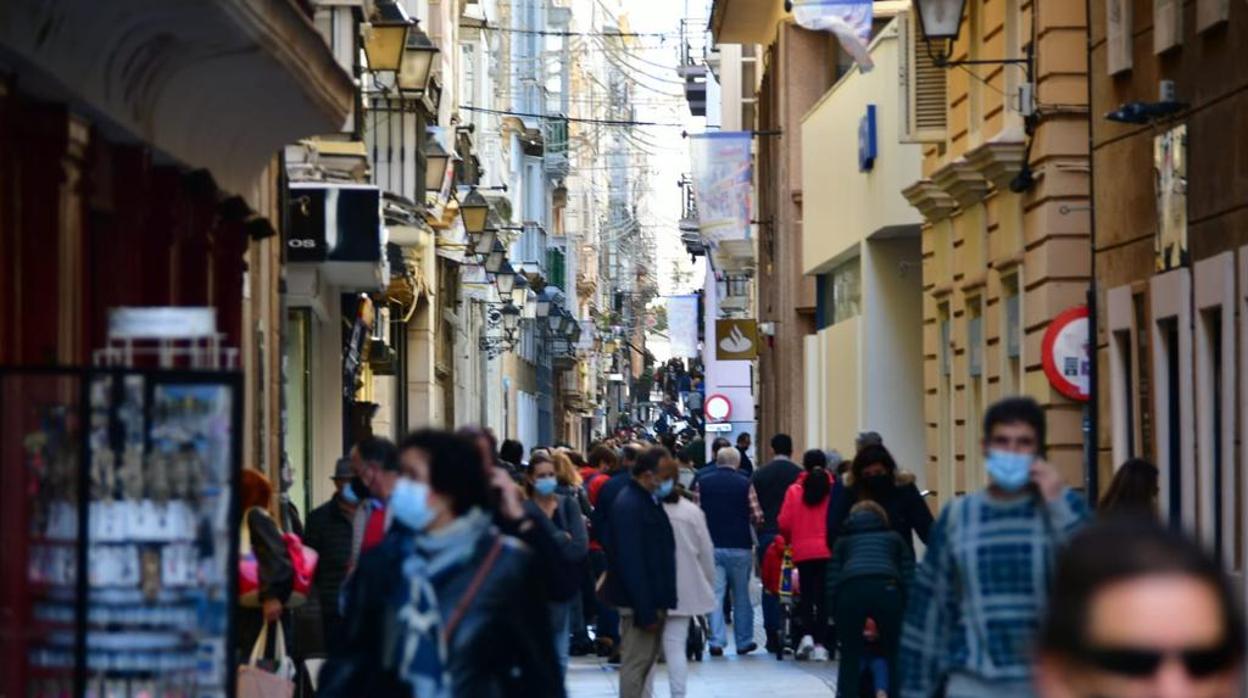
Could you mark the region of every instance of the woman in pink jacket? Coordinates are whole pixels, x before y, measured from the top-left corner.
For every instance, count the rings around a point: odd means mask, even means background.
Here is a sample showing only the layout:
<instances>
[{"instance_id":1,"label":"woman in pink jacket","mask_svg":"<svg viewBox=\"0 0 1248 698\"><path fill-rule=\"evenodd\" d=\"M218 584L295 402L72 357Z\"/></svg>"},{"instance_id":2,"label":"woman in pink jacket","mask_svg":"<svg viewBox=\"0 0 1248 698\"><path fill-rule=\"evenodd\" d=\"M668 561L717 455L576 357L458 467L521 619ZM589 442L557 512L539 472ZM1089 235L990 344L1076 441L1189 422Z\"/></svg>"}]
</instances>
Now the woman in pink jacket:
<instances>
[{"instance_id":1,"label":"woman in pink jacket","mask_svg":"<svg viewBox=\"0 0 1248 698\"><path fill-rule=\"evenodd\" d=\"M796 658L827 662L830 657L824 643L827 630L828 615L822 591L825 586L825 569L830 556L826 538L826 521L831 491L835 481L834 475L827 470L827 457L823 451L812 448L803 455L804 473L788 488L778 519L779 532L790 544L793 550L793 559L799 571L801 592L798 609L798 619L805 631L796 653Z\"/></svg>"}]
</instances>

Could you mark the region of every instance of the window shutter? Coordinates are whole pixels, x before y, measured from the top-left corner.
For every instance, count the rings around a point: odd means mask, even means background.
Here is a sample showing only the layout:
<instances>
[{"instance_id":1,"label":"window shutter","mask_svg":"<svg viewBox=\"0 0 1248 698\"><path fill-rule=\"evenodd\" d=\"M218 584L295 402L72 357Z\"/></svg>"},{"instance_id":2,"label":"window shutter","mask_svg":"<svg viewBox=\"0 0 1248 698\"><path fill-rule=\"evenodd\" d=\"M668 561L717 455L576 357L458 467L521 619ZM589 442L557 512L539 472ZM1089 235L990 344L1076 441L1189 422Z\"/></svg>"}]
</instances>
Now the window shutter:
<instances>
[{"instance_id":1,"label":"window shutter","mask_svg":"<svg viewBox=\"0 0 1248 698\"><path fill-rule=\"evenodd\" d=\"M1115 75L1133 68L1133 12L1134 0L1106 0L1107 32L1107 71L1109 75Z\"/></svg>"},{"instance_id":2,"label":"window shutter","mask_svg":"<svg viewBox=\"0 0 1248 698\"><path fill-rule=\"evenodd\" d=\"M946 69L936 66L922 39L918 20L910 11L898 14L899 49L899 82L903 112L900 122L900 141L910 143L943 142L946 138L947 104Z\"/></svg>"}]
</instances>

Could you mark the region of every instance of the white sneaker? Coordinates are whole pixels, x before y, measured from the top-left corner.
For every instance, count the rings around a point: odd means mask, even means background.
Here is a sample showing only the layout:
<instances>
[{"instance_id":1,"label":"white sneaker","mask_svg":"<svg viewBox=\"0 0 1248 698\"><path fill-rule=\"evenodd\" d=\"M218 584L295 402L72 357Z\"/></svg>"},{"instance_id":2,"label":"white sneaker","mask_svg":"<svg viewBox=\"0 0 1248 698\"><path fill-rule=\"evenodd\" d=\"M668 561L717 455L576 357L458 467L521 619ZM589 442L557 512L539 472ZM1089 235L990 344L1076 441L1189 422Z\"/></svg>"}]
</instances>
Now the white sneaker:
<instances>
[{"instance_id":1,"label":"white sneaker","mask_svg":"<svg viewBox=\"0 0 1248 698\"><path fill-rule=\"evenodd\" d=\"M829 660L829 651L822 645L815 645L811 658L812 661L825 662Z\"/></svg>"},{"instance_id":2,"label":"white sneaker","mask_svg":"<svg viewBox=\"0 0 1248 698\"><path fill-rule=\"evenodd\" d=\"M795 658L799 660L806 660L810 658L812 653L815 649L815 645L811 634L803 636L795 653Z\"/></svg>"}]
</instances>

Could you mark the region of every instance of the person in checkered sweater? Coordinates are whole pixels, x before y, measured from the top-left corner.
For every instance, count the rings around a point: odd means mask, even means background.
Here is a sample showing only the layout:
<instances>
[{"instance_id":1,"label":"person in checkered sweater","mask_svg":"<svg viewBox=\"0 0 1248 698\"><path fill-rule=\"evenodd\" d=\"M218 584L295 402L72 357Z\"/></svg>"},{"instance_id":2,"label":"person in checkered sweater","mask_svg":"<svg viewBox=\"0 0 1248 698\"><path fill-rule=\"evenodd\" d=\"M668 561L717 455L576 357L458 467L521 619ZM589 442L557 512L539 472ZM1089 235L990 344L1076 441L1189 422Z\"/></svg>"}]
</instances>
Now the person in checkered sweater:
<instances>
[{"instance_id":1,"label":"person in checkered sweater","mask_svg":"<svg viewBox=\"0 0 1248 698\"><path fill-rule=\"evenodd\" d=\"M989 487L948 503L931 531L928 548L908 601L900 654L901 694L902 698L1001 698L1024 698L1035 695L1031 685L1032 646L1046 605L1056 552L1089 518L1089 510L1081 495L1068 488L1055 468L1041 458L1045 435L1044 411L1031 398L1009 398L991 406L984 419L984 448Z\"/></svg>"}]
</instances>

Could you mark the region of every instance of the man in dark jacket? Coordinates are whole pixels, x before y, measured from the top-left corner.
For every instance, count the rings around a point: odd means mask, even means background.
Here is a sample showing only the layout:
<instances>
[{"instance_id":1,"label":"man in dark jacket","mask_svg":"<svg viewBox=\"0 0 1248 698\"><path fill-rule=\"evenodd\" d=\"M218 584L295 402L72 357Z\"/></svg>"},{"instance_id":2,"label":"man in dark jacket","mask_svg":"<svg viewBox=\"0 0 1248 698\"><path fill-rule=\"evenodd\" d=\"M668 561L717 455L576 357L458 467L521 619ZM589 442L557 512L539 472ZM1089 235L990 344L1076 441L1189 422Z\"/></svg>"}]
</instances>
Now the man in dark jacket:
<instances>
[{"instance_id":1,"label":"man in dark jacket","mask_svg":"<svg viewBox=\"0 0 1248 698\"><path fill-rule=\"evenodd\" d=\"M318 552L319 559L314 580L318 594L324 641L327 651L332 651L341 636L342 617L339 612L339 592L349 568L352 553L353 519L358 501L350 499L350 494L345 495L353 475L350 458L342 458L337 462L333 478L335 493L328 502L312 510L308 517L304 543Z\"/></svg>"},{"instance_id":2,"label":"man in dark jacket","mask_svg":"<svg viewBox=\"0 0 1248 698\"><path fill-rule=\"evenodd\" d=\"M797 480L803 469L791 459L793 449L792 438L780 432L771 438L771 446L774 456L773 460L755 471L752 477L753 485L763 512L763 524L759 527L757 555L760 568L765 552L778 534L777 520L787 489ZM779 635L781 620L779 601L775 595L765 593L762 597L763 616L769 652L776 652Z\"/></svg>"},{"instance_id":3,"label":"man in dark jacket","mask_svg":"<svg viewBox=\"0 0 1248 698\"><path fill-rule=\"evenodd\" d=\"M717 453L724 448L731 447L731 442L727 439L723 437L717 437L712 443L710 460L696 471L696 472L691 490L697 491L700 479L704 476L715 472L717 468Z\"/></svg>"},{"instance_id":4,"label":"man in dark jacket","mask_svg":"<svg viewBox=\"0 0 1248 698\"><path fill-rule=\"evenodd\" d=\"M676 605L676 569L674 536L668 517L656 494L671 490L672 482L660 482L658 472L659 464L669 456L665 448L653 447L642 453L630 471L632 476L612 503L607 549L609 567L606 591L612 603L620 608L623 640L620 685L620 698L641 698L646 692L646 679L659 657L662 647L662 631L666 613Z\"/></svg>"}]
</instances>

